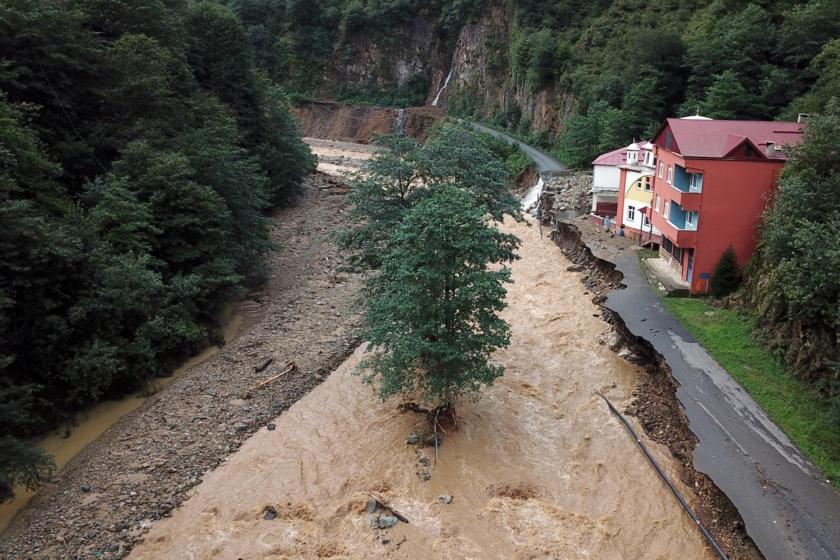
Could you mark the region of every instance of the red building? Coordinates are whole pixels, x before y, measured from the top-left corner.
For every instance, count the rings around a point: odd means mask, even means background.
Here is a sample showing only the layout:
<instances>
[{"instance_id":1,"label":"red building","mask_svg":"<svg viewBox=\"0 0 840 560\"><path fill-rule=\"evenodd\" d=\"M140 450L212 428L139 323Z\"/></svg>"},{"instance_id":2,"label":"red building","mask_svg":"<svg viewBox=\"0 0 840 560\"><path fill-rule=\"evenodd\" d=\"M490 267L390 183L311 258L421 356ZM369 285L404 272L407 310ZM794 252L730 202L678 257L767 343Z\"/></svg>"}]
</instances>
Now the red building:
<instances>
[{"instance_id":1,"label":"red building","mask_svg":"<svg viewBox=\"0 0 840 560\"><path fill-rule=\"evenodd\" d=\"M799 143L803 136L803 124L792 122L732 121L691 117L683 119L668 119L653 138L657 165L653 181L653 201L650 221L662 234L660 256L681 280L688 283L693 293L706 291L709 279L722 254L731 243L741 267L747 262L755 250L758 234L757 227L769 195L775 189L780 171L787 158L785 147Z\"/></svg>"}]
</instances>

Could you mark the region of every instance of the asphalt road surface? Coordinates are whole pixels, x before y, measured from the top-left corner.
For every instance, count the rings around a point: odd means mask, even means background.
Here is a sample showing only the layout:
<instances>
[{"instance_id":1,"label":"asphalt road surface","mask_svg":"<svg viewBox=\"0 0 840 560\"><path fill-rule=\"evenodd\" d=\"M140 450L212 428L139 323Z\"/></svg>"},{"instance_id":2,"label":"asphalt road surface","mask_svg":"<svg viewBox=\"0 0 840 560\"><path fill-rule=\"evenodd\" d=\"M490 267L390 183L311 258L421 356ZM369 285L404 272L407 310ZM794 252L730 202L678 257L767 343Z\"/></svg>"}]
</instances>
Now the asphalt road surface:
<instances>
[{"instance_id":1,"label":"asphalt road surface","mask_svg":"<svg viewBox=\"0 0 840 560\"><path fill-rule=\"evenodd\" d=\"M688 417L689 427L699 441L692 455L694 467L707 475L731 500L743 518L747 532L768 560L837 560L840 556L840 494L826 481L825 476L795 446L746 392L665 309L658 295L653 293L639 266L637 256L631 253L617 259L617 269L624 274L625 289L616 290L608 298L606 306L620 315L632 333L649 341L666 360L678 384L677 395Z\"/></svg>"},{"instance_id":2,"label":"asphalt road surface","mask_svg":"<svg viewBox=\"0 0 840 560\"><path fill-rule=\"evenodd\" d=\"M540 174L546 174L562 172L568 168L550 155L519 140L509 135L477 123L470 123L473 128L481 132L486 133L506 141L510 144L516 144L533 160Z\"/></svg>"}]
</instances>

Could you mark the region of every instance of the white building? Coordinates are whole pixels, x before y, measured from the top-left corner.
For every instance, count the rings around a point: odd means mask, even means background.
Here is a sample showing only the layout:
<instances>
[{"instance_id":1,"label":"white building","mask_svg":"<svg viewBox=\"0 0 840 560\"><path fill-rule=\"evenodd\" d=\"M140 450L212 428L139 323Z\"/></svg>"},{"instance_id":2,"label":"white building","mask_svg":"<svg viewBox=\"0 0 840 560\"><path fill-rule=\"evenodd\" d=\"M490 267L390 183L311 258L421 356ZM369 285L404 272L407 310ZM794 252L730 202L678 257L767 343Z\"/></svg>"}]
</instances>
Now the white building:
<instances>
[{"instance_id":1,"label":"white building","mask_svg":"<svg viewBox=\"0 0 840 560\"><path fill-rule=\"evenodd\" d=\"M622 148L602 155L593 161L592 214L604 217L614 218L618 212L618 196L620 176L620 166L626 163L626 149Z\"/></svg>"}]
</instances>

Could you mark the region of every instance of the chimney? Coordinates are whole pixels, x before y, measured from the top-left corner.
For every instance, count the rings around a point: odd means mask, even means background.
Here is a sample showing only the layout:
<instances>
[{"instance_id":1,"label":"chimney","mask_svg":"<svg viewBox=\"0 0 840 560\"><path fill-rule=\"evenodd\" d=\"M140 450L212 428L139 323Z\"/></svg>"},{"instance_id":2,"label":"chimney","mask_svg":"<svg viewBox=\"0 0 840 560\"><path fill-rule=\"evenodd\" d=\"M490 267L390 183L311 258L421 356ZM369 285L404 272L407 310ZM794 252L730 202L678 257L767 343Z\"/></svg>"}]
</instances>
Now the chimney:
<instances>
[{"instance_id":1,"label":"chimney","mask_svg":"<svg viewBox=\"0 0 840 560\"><path fill-rule=\"evenodd\" d=\"M810 115L809 113L799 113L797 119L797 123L807 123L809 119Z\"/></svg>"}]
</instances>

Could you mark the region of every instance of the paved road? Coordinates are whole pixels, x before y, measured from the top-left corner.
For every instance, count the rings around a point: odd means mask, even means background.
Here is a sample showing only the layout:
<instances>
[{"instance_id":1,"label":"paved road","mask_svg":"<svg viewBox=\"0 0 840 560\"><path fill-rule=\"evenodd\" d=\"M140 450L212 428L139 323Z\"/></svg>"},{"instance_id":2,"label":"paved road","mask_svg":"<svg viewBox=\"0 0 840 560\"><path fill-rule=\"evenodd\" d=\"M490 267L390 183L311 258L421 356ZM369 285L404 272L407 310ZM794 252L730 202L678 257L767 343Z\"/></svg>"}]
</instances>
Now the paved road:
<instances>
[{"instance_id":1,"label":"paved road","mask_svg":"<svg viewBox=\"0 0 840 560\"><path fill-rule=\"evenodd\" d=\"M825 480L825 476L811 464L736 381L718 364L663 306L659 297L652 292L640 268L636 255L631 253L618 259L617 269L624 274L625 289L613 291L605 305L621 316L632 333L649 341L666 360L679 384L677 395L687 414L690 428L699 442L693 453L694 467L709 476L734 504L744 519L746 529L767 560L837 560L840 556L840 495Z\"/></svg>"},{"instance_id":2,"label":"paved road","mask_svg":"<svg viewBox=\"0 0 840 560\"><path fill-rule=\"evenodd\" d=\"M568 168L550 155L519 140L509 135L477 123L470 123L473 128L481 132L487 133L504 140L511 144L516 144L533 160L540 174L546 174L562 172Z\"/></svg>"}]
</instances>

